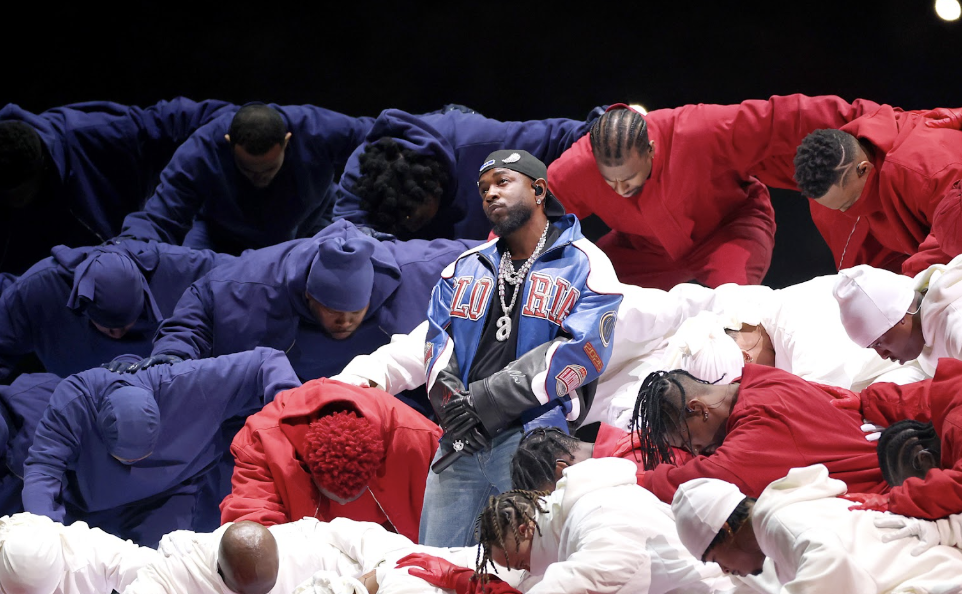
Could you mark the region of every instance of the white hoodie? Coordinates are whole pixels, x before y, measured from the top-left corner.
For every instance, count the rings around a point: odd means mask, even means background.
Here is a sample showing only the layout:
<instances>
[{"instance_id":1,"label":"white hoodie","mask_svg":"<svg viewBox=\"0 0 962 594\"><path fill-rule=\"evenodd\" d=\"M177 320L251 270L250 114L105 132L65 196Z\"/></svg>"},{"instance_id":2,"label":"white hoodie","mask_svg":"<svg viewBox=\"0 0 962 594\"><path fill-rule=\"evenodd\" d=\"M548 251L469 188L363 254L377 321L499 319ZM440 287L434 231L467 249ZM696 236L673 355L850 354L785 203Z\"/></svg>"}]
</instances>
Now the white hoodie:
<instances>
[{"instance_id":1,"label":"white hoodie","mask_svg":"<svg viewBox=\"0 0 962 594\"><path fill-rule=\"evenodd\" d=\"M918 543L906 538L883 544L881 537L885 532L873 523L882 513L871 511L851 511L852 502L838 497L846 491L845 483L828 477L828 470L822 465L791 469L786 477L772 483L762 492L754 507L752 523L760 549L772 560L784 594L821 594L827 592L843 592L847 594L920 593L943 594L962 591L962 551L947 546L937 546L918 556L912 556L911 551Z\"/></svg>"},{"instance_id":2,"label":"white hoodie","mask_svg":"<svg viewBox=\"0 0 962 594\"><path fill-rule=\"evenodd\" d=\"M540 536L536 531L532 544L530 577L521 584L521 590L529 594L634 594L678 592L706 593L731 587L730 581L723 577L717 564L704 564L691 556L679 540L670 507L636 484L636 467L631 461L615 458L598 458L568 466L554 492L543 500L548 513L536 515Z\"/></svg>"},{"instance_id":3,"label":"white hoodie","mask_svg":"<svg viewBox=\"0 0 962 594\"><path fill-rule=\"evenodd\" d=\"M926 292L921 303L921 322L925 345L921 354L918 358L918 362L928 377L933 377L938 360L944 357L962 359L962 256L958 256L946 265L934 265L915 276L915 290Z\"/></svg>"}]
</instances>

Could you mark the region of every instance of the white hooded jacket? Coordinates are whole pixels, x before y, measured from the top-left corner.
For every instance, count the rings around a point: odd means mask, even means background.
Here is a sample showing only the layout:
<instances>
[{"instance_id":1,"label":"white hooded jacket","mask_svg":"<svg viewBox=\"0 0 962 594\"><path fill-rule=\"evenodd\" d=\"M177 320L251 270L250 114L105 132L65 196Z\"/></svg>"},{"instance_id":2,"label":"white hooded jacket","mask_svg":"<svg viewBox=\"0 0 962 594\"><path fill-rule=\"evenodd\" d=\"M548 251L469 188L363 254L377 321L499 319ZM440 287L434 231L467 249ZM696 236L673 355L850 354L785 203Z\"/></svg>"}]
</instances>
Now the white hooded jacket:
<instances>
[{"instance_id":1,"label":"white hooded jacket","mask_svg":"<svg viewBox=\"0 0 962 594\"><path fill-rule=\"evenodd\" d=\"M731 587L716 564L704 564L692 557L679 540L670 507L636 484L636 466L628 460L613 458L598 458L585 461L568 467L554 492L543 500L548 514L536 514L540 537L536 531L532 544L529 576L519 588L528 594L634 594L678 592L706 593Z\"/></svg>"},{"instance_id":2,"label":"white hooded jacket","mask_svg":"<svg viewBox=\"0 0 962 594\"><path fill-rule=\"evenodd\" d=\"M939 358L949 358L962 359L962 256L958 256L946 265L934 265L915 276L915 290L925 293L920 308L922 331L926 344L917 360L928 378L933 376Z\"/></svg>"},{"instance_id":3,"label":"white hooded jacket","mask_svg":"<svg viewBox=\"0 0 962 594\"><path fill-rule=\"evenodd\" d=\"M846 491L845 483L829 478L827 469L822 465L791 469L786 477L770 484L758 498L753 511L752 523L760 549L772 560L784 594L819 594L830 591L851 594L914 593L944 594L962 591L962 551L944 546L936 546L919 556L912 556L911 551L917 543L904 539L882 543L883 529L875 527L875 519L883 515L879 511L849 511L852 502L838 497Z\"/></svg>"}]
</instances>

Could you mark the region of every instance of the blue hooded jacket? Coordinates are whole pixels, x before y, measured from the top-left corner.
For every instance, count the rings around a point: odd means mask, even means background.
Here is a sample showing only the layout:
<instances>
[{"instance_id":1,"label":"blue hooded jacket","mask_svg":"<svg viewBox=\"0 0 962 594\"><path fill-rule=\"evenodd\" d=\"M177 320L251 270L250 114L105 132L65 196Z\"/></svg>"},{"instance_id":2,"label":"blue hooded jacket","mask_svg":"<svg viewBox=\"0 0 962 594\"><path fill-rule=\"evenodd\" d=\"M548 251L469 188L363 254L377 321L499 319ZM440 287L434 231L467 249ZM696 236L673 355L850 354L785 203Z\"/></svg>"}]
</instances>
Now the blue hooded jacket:
<instances>
[{"instance_id":1,"label":"blue hooded jacket","mask_svg":"<svg viewBox=\"0 0 962 594\"><path fill-rule=\"evenodd\" d=\"M5 463L0 469L0 515L10 515L23 511L21 494L23 487L24 463L38 423L43 414L56 387L62 379L50 373L22 374L8 386L0 386L0 442L3 452Z\"/></svg>"},{"instance_id":2,"label":"blue hooded jacket","mask_svg":"<svg viewBox=\"0 0 962 594\"><path fill-rule=\"evenodd\" d=\"M161 173L181 143L230 104L216 100L196 102L181 96L146 108L99 101L73 104L34 114L12 103L0 109L0 121L22 121L36 130L44 146L50 166L46 190L49 201L32 205L23 210L2 211L9 243L0 262L0 269L18 273L47 255L52 247L61 244L73 247L98 244L117 235L127 214L141 209L157 184Z\"/></svg>"},{"instance_id":3,"label":"blue hooded jacket","mask_svg":"<svg viewBox=\"0 0 962 594\"><path fill-rule=\"evenodd\" d=\"M24 510L66 523L91 518L87 515L113 509L121 516L120 509L160 495L195 494L216 483L206 480L206 475L224 462L232 435L224 435L223 426L239 427L243 419L270 403L278 392L301 385L283 353L272 349L260 348L227 356L154 367L132 374L117 374L98 367L69 377L58 385L39 423L24 465ZM125 385L152 391L159 413L158 437L152 453L138 462L124 463L112 457L96 420L108 394ZM175 518L169 518L169 529L184 525ZM111 514L99 514L109 520Z\"/></svg>"},{"instance_id":4,"label":"blue hooded jacket","mask_svg":"<svg viewBox=\"0 0 962 594\"><path fill-rule=\"evenodd\" d=\"M124 222L122 235L211 249L236 254L247 248L262 248L293 239L311 236L330 222L334 178L352 152L362 141L373 123L370 117L352 117L311 105L281 106L269 104L283 116L291 133L281 169L266 188L258 189L237 169L231 145L225 138L237 109L231 108L197 132L179 148L162 174L160 184L141 212L131 214ZM198 224L188 235L196 215Z\"/></svg>"},{"instance_id":5,"label":"blue hooded jacket","mask_svg":"<svg viewBox=\"0 0 962 594\"><path fill-rule=\"evenodd\" d=\"M542 120L501 122L477 114L458 111L420 115L411 114L397 109L386 109L378 116L363 145L357 148L348 161L338 185L334 213L334 219L346 219L358 225L368 225L367 212L362 209L360 198L352 192L360 175L360 156L368 145L383 137L393 137L404 148L435 157L448 172L451 179L445 188L436 217L412 236L419 238L462 238L486 240L492 227L483 211L477 185L479 169L490 152L503 149L523 149L548 165L588 131L593 121L603 112L595 109L586 121L559 118Z\"/></svg>"},{"instance_id":6,"label":"blue hooded jacket","mask_svg":"<svg viewBox=\"0 0 962 594\"><path fill-rule=\"evenodd\" d=\"M196 280L218 265L233 261L236 257L205 251L151 242L124 240L96 247L74 248L59 246L52 250L52 255L36 264L0 295L0 383L10 375L22 357L34 353L47 371L63 377L94 367L126 354L142 357L149 355L154 334L160 322L155 312L159 311L161 317L169 315L185 290ZM76 270L91 256L102 252L115 252L126 255L136 264L147 283L144 312L125 336L118 340L110 338L94 328L78 303L69 308Z\"/></svg>"},{"instance_id":7,"label":"blue hooded jacket","mask_svg":"<svg viewBox=\"0 0 962 594\"><path fill-rule=\"evenodd\" d=\"M467 249L482 243L477 241L436 240L390 241L377 242L372 258L374 265L374 284L366 317L355 333L342 341L330 337L314 319L305 296L308 273L321 241L335 237L349 239L365 235L348 221L337 221L312 238L296 240L244 254L231 264L219 267L192 285L184 294L172 315L167 318L158 330L152 354L175 354L184 358L201 358L246 350L261 345L285 351L302 381L336 374L356 355L369 353L390 340L392 334L409 332L425 319L431 292L443 269Z\"/></svg>"}]
</instances>

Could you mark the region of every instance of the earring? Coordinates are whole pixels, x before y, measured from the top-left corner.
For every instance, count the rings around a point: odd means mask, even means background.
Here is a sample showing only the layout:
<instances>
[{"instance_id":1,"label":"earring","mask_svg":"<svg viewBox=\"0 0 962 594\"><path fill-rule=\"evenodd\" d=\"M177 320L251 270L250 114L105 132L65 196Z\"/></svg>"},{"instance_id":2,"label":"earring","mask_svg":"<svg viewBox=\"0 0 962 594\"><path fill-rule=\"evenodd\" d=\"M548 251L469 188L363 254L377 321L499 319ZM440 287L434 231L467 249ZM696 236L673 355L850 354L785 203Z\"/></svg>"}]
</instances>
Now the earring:
<instances>
[{"instance_id":1,"label":"earring","mask_svg":"<svg viewBox=\"0 0 962 594\"><path fill-rule=\"evenodd\" d=\"M753 357L750 355L748 355L747 362L749 363L753 363Z\"/></svg>"},{"instance_id":2,"label":"earring","mask_svg":"<svg viewBox=\"0 0 962 594\"><path fill-rule=\"evenodd\" d=\"M542 202L542 200L541 199L537 199L536 202L539 206Z\"/></svg>"},{"instance_id":3,"label":"earring","mask_svg":"<svg viewBox=\"0 0 962 594\"><path fill-rule=\"evenodd\" d=\"M707 421L709 417L709 415L707 411L705 411L703 415L704 422L705 421Z\"/></svg>"}]
</instances>

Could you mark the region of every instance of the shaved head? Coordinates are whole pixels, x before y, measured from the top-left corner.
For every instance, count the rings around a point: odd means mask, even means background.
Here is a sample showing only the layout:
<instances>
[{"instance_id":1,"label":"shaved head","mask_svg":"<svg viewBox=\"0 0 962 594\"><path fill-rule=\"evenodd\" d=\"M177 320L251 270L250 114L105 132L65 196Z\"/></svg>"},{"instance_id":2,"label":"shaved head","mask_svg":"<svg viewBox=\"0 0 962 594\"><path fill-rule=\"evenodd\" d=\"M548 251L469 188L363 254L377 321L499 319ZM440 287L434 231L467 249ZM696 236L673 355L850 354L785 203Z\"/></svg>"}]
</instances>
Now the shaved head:
<instances>
[{"instance_id":1,"label":"shaved head","mask_svg":"<svg viewBox=\"0 0 962 594\"><path fill-rule=\"evenodd\" d=\"M274 586L277 579L279 567L279 556L276 540L267 528L254 522L242 521L229 526L222 535L218 552L218 572L229 589L238 594L267 594Z\"/></svg>"}]
</instances>

